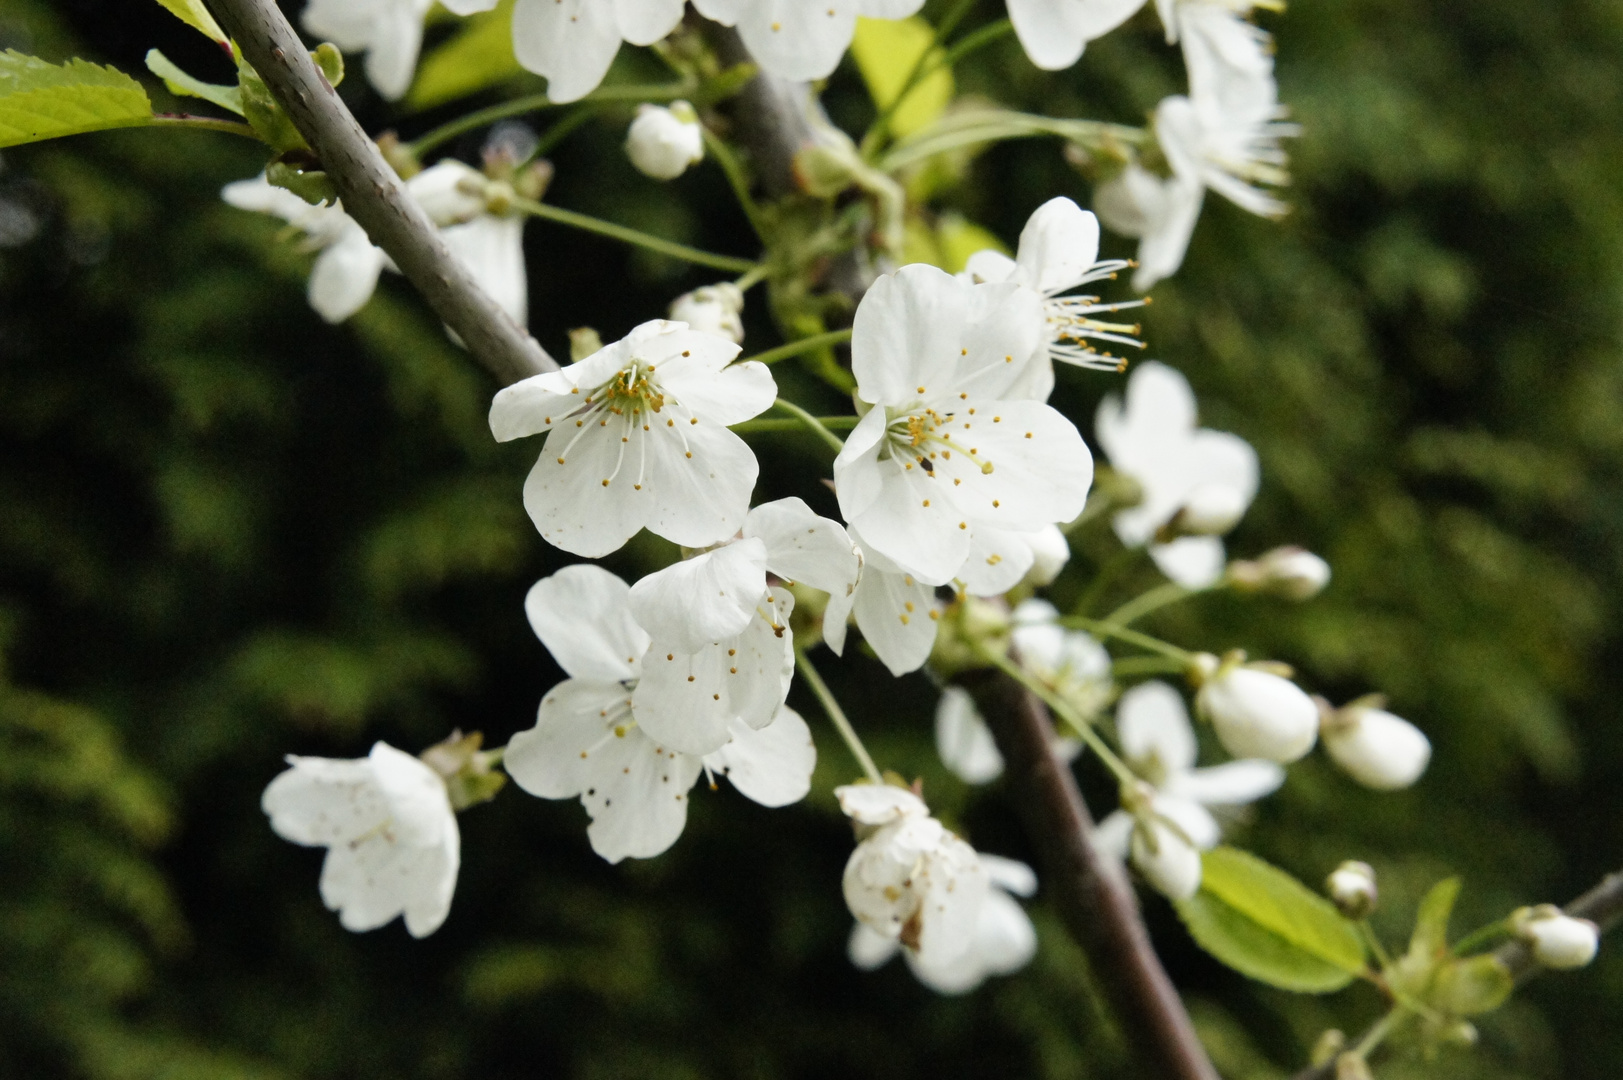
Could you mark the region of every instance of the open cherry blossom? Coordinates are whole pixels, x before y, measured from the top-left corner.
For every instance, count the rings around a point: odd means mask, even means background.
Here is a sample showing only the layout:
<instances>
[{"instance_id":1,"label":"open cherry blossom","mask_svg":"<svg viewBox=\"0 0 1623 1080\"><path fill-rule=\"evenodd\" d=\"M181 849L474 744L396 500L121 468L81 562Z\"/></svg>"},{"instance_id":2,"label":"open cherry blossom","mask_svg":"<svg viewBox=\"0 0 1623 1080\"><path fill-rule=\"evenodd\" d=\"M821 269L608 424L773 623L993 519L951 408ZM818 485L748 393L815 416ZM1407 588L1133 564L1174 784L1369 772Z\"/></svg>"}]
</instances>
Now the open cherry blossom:
<instances>
[{"instance_id":1,"label":"open cherry blossom","mask_svg":"<svg viewBox=\"0 0 1623 1080\"><path fill-rule=\"evenodd\" d=\"M727 26L735 26L751 56L764 70L788 80L812 80L825 78L832 73L854 37L857 17L900 19L914 15L923 5L923 0L695 0L694 7L706 17Z\"/></svg>"},{"instance_id":2,"label":"open cherry blossom","mask_svg":"<svg viewBox=\"0 0 1623 1080\"><path fill-rule=\"evenodd\" d=\"M1116 372L1123 370L1127 361L1095 348L1090 341L1143 349L1136 325L1103 320L1096 317L1143 306L1142 300L1106 304L1094 295L1064 295L1089 283L1112 279L1131 264L1124 260L1098 260L1099 224L1093 213L1081 209L1070 198L1058 197L1043 204L1032 214L1022 232L1014 260L991 248L972 254L959 276L973 282L1016 282L1039 293L1043 299L1045 349L1040 355L1046 358L1028 368L1027 384L1008 394L1046 400L1053 383L1052 361Z\"/></svg>"},{"instance_id":3,"label":"open cherry blossom","mask_svg":"<svg viewBox=\"0 0 1623 1080\"><path fill-rule=\"evenodd\" d=\"M440 229L442 237L455 256L462 260L482 288L521 326L527 322L528 288L522 240L524 216L514 211L493 212L485 194L492 184L481 172L456 159L444 159L407 180L405 187Z\"/></svg>"},{"instance_id":4,"label":"open cherry blossom","mask_svg":"<svg viewBox=\"0 0 1623 1080\"><path fill-rule=\"evenodd\" d=\"M356 313L371 298L382 270L388 263L387 255L373 244L363 228L345 213L339 202L314 206L289 190L272 185L262 176L227 184L220 193L224 201L237 208L278 216L303 234L305 249L318 252L306 290L310 306L328 323L340 323Z\"/></svg>"},{"instance_id":5,"label":"open cherry blossom","mask_svg":"<svg viewBox=\"0 0 1623 1080\"><path fill-rule=\"evenodd\" d=\"M921 799L907 790L886 785L858 784L835 789L842 809L865 833L844 868L843 889L848 906L859 923L908 949L927 970L942 971L959 961L974 947L982 909L989 890L988 874L974 849L935 820Z\"/></svg>"},{"instance_id":6,"label":"open cherry blossom","mask_svg":"<svg viewBox=\"0 0 1623 1080\"><path fill-rule=\"evenodd\" d=\"M403 915L408 932L419 939L436 931L448 915L460 865L460 834L443 777L423 761L379 741L366 758L349 760L288 756L289 768L272 781L262 796L262 807L278 835L297 844L329 848L320 877L320 896L346 929L357 932L376 929Z\"/></svg>"},{"instance_id":7,"label":"open cherry blossom","mask_svg":"<svg viewBox=\"0 0 1623 1080\"><path fill-rule=\"evenodd\" d=\"M1221 829L1208 807L1233 807L1247 804L1275 791L1284 781L1284 769L1269 760L1239 760L1208 768L1196 768L1197 744L1181 694L1165 682L1151 681L1135 686L1122 696L1115 716L1123 759L1153 791L1146 807L1139 807L1137 816L1125 808L1115 811L1099 823L1095 842L1121 859L1142 854L1168 856L1172 853L1150 852L1150 843L1132 844L1132 833L1145 830L1139 819L1147 816L1160 822L1155 846L1162 844L1161 830L1171 834L1164 842L1205 851L1219 843ZM1156 861L1152 856L1146 877L1155 882Z\"/></svg>"},{"instance_id":8,"label":"open cherry blossom","mask_svg":"<svg viewBox=\"0 0 1623 1080\"><path fill-rule=\"evenodd\" d=\"M658 855L676 841L685 826L689 793L703 770L725 773L745 796L766 806L781 806L798 800L807 793L816 755L807 726L795 711L781 707L757 730L734 719L722 744L706 755L685 754L656 739L644 729L636 700L649 638L631 614L630 588L616 576L594 565L571 566L537 583L526 597L526 611L535 632L570 677L543 696L535 727L512 736L503 763L515 782L532 794L552 799L579 797L592 819L587 835L595 851L610 862Z\"/></svg>"},{"instance_id":9,"label":"open cherry blossom","mask_svg":"<svg viewBox=\"0 0 1623 1080\"><path fill-rule=\"evenodd\" d=\"M512 24L514 54L523 67L547 78L547 96L556 103L576 101L600 85L623 41L640 46L652 45L669 35L681 20L684 7L682 0L518 0L514 6Z\"/></svg>"},{"instance_id":10,"label":"open cherry blossom","mask_svg":"<svg viewBox=\"0 0 1623 1080\"><path fill-rule=\"evenodd\" d=\"M1098 186L1094 205L1101 220L1114 231L1140 240L1137 256L1139 267L1133 278L1133 287L1142 293L1176 272L1181 265L1203 205L1205 189L1192 167L1168 177L1157 175L1136 162L1130 162L1119 175Z\"/></svg>"},{"instance_id":11,"label":"open cherry blossom","mask_svg":"<svg viewBox=\"0 0 1623 1080\"><path fill-rule=\"evenodd\" d=\"M1038 294L1012 283L971 285L928 265L914 264L876 280L857 309L852 347L858 399L870 407L848 438L833 467L842 515L858 532L865 551L876 552L924 585L946 584L959 572L974 549L976 530L984 526L1004 532L1031 532L1075 517L1082 509L1092 477L1092 459L1071 421L1040 401L1005 399L1042 344L1045 321Z\"/></svg>"},{"instance_id":12,"label":"open cherry blossom","mask_svg":"<svg viewBox=\"0 0 1623 1080\"><path fill-rule=\"evenodd\" d=\"M1216 535L1188 535L1228 531L1248 506L1258 487L1258 465L1254 450L1236 435L1197 427L1194 396L1182 374L1153 360L1137 366L1129 379L1124 402L1112 395L1101 402L1096 419L1096 437L1115 469L1138 483L1142 501L1115 514L1113 524L1118 537L1129 546L1147 545L1161 572L1189 589L1209 586L1221 576L1225 557L1223 543Z\"/></svg>"},{"instance_id":13,"label":"open cherry blossom","mask_svg":"<svg viewBox=\"0 0 1623 1080\"><path fill-rule=\"evenodd\" d=\"M1035 928L1016 898L1034 895L1037 884L1035 873L1023 862L980 853L979 860L991 887L987 891L970 947L952 961L932 965L913 952L902 949L899 941L859 922L854 926L848 945L848 956L862 970L877 969L901 951L915 976L927 986L941 994L963 994L980 985L988 976L1011 974L1025 966L1035 954L1037 943Z\"/></svg>"},{"instance_id":14,"label":"open cherry blossom","mask_svg":"<svg viewBox=\"0 0 1623 1080\"><path fill-rule=\"evenodd\" d=\"M727 539L742 525L758 471L756 459L744 441L726 428L761 413L776 399L776 385L765 366L755 362L729 366L740 347L722 337L690 330L684 323L655 320L639 325L625 338L559 371L533 376L500 390L492 405L489 422L498 442L545 432L549 441L525 484L524 504L544 539L573 554L596 558L616 550L642 527L686 547L704 547Z\"/></svg>"}]
</instances>

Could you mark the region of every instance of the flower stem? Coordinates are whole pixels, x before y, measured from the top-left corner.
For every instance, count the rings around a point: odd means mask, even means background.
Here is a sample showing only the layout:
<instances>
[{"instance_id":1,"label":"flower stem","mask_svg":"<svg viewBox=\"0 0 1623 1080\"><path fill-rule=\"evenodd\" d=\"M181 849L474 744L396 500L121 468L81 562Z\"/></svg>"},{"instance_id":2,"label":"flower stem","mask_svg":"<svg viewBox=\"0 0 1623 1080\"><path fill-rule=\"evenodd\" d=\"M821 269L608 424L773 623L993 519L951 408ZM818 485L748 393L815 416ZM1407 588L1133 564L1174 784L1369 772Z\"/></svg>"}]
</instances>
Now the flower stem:
<instances>
[{"instance_id":1,"label":"flower stem","mask_svg":"<svg viewBox=\"0 0 1623 1080\"><path fill-rule=\"evenodd\" d=\"M1206 591L1202 589L1192 590L1173 582L1167 582L1148 591L1120 606L1104 617L1104 622L1123 627L1161 608Z\"/></svg>"},{"instance_id":2,"label":"flower stem","mask_svg":"<svg viewBox=\"0 0 1623 1080\"><path fill-rule=\"evenodd\" d=\"M759 264L747 259L713 253L651 235L632 228L528 199L516 198L511 202L514 208L534 216L615 239L694 264L732 272L750 272Z\"/></svg>"},{"instance_id":3,"label":"flower stem","mask_svg":"<svg viewBox=\"0 0 1623 1080\"><path fill-rule=\"evenodd\" d=\"M188 128L196 130L207 130L232 134L258 141L262 141L258 133L249 125L243 122L211 117L182 114L156 114L148 120L148 125L175 128Z\"/></svg>"},{"instance_id":4,"label":"flower stem","mask_svg":"<svg viewBox=\"0 0 1623 1080\"><path fill-rule=\"evenodd\" d=\"M1123 785L1137 783L1137 777L1090 724L1081 718L1062 697L1056 694L1044 683L1004 654L979 643L977 649L981 656L1043 700L1099 757Z\"/></svg>"},{"instance_id":5,"label":"flower stem","mask_svg":"<svg viewBox=\"0 0 1623 1080\"><path fill-rule=\"evenodd\" d=\"M1451 947L1450 953L1455 956L1463 956L1487 944L1510 934L1511 930L1508 919L1503 919L1478 929L1462 938Z\"/></svg>"},{"instance_id":6,"label":"flower stem","mask_svg":"<svg viewBox=\"0 0 1623 1080\"><path fill-rule=\"evenodd\" d=\"M596 116L598 111L595 107L587 105L574 110L557 121L542 134L524 164L539 158L549 151L571 133Z\"/></svg>"},{"instance_id":7,"label":"flower stem","mask_svg":"<svg viewBox=\"0 0 1623 1080\"><path fill-rule=\"evenodd\" d=\"M876 784L884 783L883 776L824 681L801 647L797 645L795 651L797 668L818 699L825 712L870 781Z\"/></svg>"},{"instance_id":8,"label":"flower stem","mask_svg":"<svg viewBox=\"0 0 1623 1080\"><path fill-rule=\"evenodd\" d=\"M1186 650L1137 631L1103 620L1074 615L1062 617L1058 621L1061 625L1084 629L1102 638L1114 638L1187 664L1193 655Z\"/></svg>"},{"instance_id":9,"label":"flower stem","mask_svg":"<svg viewBox=\"0 0 1623 1080\"><path fill-rule=\"evenodd\" d=\"M1358 921L1358 927L1372 953L1383 971L1391 965L1391 958L1367 918Z\"/></svg>"},{"instance_id":10,"label":"flower stem","mask_svg":"<svg viewBox=\"0 0 1623 1080\"><path fill-rule=\"evenodd\" d=\"M1080 614L1093 608L1111 584L1143 554L1143 548L1129 547L1118 552L1101 566L1079 600L1073 605L1073 610Z\"/></svg>"},{"instance_id":11,"label":"flower stem","mask_svg":"<svg viewBox=\"0 0 1623 1080\"><path fill-rule=\"evenodd\" d=\"M1148 133L1143 129L1095 121L1056 118L999 109L986 109L948 115L894 145L878 163L880 171L892 173L907 165L943 153L983 143L1041 136L1055 136L1092 148L1143 144Z\"/></svg>"},{"instance_id":12,"label":"flower stem","mask_svg":"<svg viewBox=\"0 0 1623 1080\"><path fill-rule=\"evenodd\" d=\"M730 430L742 434L799 430L804 426L799 419L755 419L732 425ZM858 418L850 416L817 418L819 423L830 430L849 429L855 426Z\"/></svg>"},{"instance_id":13,"label":"flower stem","mask_svg":"<svg viewBox=\"0 0 1623 1080\"><path fill-rule=\"evenodd\" d=\"M750 192L749 182L741 164L726 142L713 134L708 127L701 127L704 144L710 155L722 170L741 208L757 237L765 243L766 233L760 210Z\"/></svg>"},{"instance_id":14,"label":"flower stem","mask_svg":"<svg viewBox=\"0 0 1623 1080\"><path fill-rule=\"evenodd\" d=\"M831 432L820 420L799 406L779 397L774 403L776 407L794 416L800 424L816 434L837 453L844 449L844 442Z\"/></svg>"},{"instance_id":15,"label":"flower stem","mask_svg":"<svg viewBox=\"0 0 1623 1080\"><path fill-rule=\"evenodd\" d=\"M762 352L745 359L769 364L819 348L848 342L852 336L852 330L847 328L809 336Z\"/></svg>"},{"instance_id":16,"label":"flower stem","mask_svg":"<svg viewBox=\"0 0 1623 1080\"><path fill-rule=\"evenodd\" d=\"M559 106L544 93L523 96L478 110L434 128L406 145L414 155L419 156L465 133L508 118ZM645 85L625 85L601 87L581 99L581 103L616 102L634 101L641 102L670 101L693 93L695 86L685 82Z\"/></svg>"},{"instance_id":17,"label":"flower stem","mask_svg":"<svg viewBox=\"0 0 1623 1080\"><path fill-rule=\"evenodd\" d=\"M1181 674L1188 667L1183 661L1161 656L1135 656L1113 660L1111 666L1112 675L1127 677L1152 674Z\"/></svg>"}]
</instances>

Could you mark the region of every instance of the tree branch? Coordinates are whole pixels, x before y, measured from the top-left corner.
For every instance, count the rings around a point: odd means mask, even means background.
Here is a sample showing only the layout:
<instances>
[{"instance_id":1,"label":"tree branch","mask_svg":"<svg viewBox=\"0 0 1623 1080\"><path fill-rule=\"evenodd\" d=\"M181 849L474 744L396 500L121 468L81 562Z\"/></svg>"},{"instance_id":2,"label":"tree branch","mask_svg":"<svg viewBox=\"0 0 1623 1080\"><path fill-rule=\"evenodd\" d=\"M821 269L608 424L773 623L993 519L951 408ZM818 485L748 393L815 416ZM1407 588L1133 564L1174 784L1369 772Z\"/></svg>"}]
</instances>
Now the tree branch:
<instances>
[{"instance_id":1,"label":"tree branch","mask_svg":"<svg viewBox=\"0 0 1623 1080\"><path fill-rule=\"evenodd\" d=\"M1143 1075L1162 1080L1218 1080L1218 1076L1197 1036L1179 996L1155 954L1123 868L1097 851L1092 840L1093 822L1068 765L1052 754L1053 726L1046 707L1035 696L1001 673L984 672L965 679L1006 762L1007 790L1038 853L1044 884L1052 903L1087 956L1131 1054L1144 1065Z\"/></svg>"},{"instance_id":2,"label":"tree branch","mask_svg":"<svg viewBox=\"0 0 1623 1080\"><path fill-rule=\"evenodd\" d=\"M1575 918L1584 918L1596 923L1604 933L1623 921L1623 869L1608 875L1598 884L1565 906L1564 913ZM1518 984L1549 970L1535 960L1530 949L1519 940L1513 940L1498 947L1493 954L1507 966ZM1336 1070L1334 1058L1330 1062L1300 1070L1291 1080L1333 1080Z\"/></svg>"},{"instance_id":3,"label":"tree branch","mask_svg":"<svg viewBox=\"0 0 1623 1080\"><path fill-rule=\"evenodd\" d=\"M558 367L557 363L478 286L465 264L453 256L422 209L404 191L401 182L309 56L308 51L273 0L211 0L217 17L280 103L318 158L342 199L345 210L390 257L448 327L458 335L475 358L505 384Z\"/></svg>"}]
</instances>

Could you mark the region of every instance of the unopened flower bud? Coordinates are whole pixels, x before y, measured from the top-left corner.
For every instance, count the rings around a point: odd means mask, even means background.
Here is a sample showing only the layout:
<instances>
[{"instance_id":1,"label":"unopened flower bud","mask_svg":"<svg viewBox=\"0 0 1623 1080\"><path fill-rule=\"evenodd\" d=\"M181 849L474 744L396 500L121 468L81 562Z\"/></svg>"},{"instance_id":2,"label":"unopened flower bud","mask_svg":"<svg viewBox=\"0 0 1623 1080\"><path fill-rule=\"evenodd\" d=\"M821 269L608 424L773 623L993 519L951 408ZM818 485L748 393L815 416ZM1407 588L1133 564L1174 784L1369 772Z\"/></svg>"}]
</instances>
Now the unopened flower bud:
<instances>
[{"instance_id":1,"label":"unopened flower bud","mask_svg":"<svg viewBox=\"0 0 1623 1080\"><path fill-rule=\"evenodd\" d=\"M1398 790L1412 785L1425 771L1431 755L1431 745L1425 735L1409 722L1383 709L1354 702L1323 716L1321 734L1331 759L1361 785L1377 790Z\"/></svg>"},{"instance_id":2,"label":"unopened flower bud","mask_svg":"<svg viewBox=\"0 0 1623 1080\"><path fill-rule=\"evenodd\" d=\"M1306 600L1318 594L1329 582L1331 575L1330 565L1316 554L1299 547L1280 547L1266 553L1256 560L1243 560L1232 563L1227 571L1229 579L1235 587L1245 591L1264 592L1298 601Z\"/></svg>"},{"instance_id":3,"label":"unopened flower bud","mask_svg":"<svg viewBox=\"0 0 1623 1080\"><path fill-rule=\"evenodd\" d=\"M1039 587L1051 584L1060 574L1068 562L1071 552L1063 532L1055 525L1027 535L1033 555L1033 564L1023 580L1028 584Z\"/></svg>"},{"instance_id":4,"label":"unopened flower bud","mask_svg":"<svg viewBox=\"0 0 1623 1080\"><path fill-rule=\"evenodd\" d=\"M1201 855L1178 830L1160 818L1153 818L1147 823L1141 820L1133 829L1130 846L1130 853L1133 864L1151 886L1171 900L1189 899L1199 890L1202 873Z\"/></svg>"},{"instance_id":5,"label":"unopened flower bud","mask_svg":"<svg viewBox=\"0 0 1623 1080\"><path fill-rule=\"evenodd\" d=\"M1543 966L1559 969L1579 968L1591 962L1598 949L1599 927L1590 920L1570 917L1551 905L1542 905L1520 911L1512 918L1516 933L1530 946L1534 958Z\"/></svg>"},{"instance_id":6,"label":"unopened flower bud","mask_svg":"<svg viewBox=\"0 0 1623 1080\"><path fill-rule=\"evenodd\" d=\"M676 101L669 108L650 104L641 104L628 132L626 151L634 166L646 175L659 180L673 179L703 158L703 136L697 115L691 105L684 101Z\"/></svg>"},{"instance_id":7,"label":"unopened flower bud","mask_svg":"<svg viewBox=\"0 0 1623 1080\"><path fill-rule=\"evenodd\" d=\"M1214 656L1197 657L1196 672L1201 684L1196 699L1197 710L1212 723L1223 747L1236 758L1261 758L1283 763L1295 762L1311 750L1318 736L1319 709L1312 699L1292 682L1278 674L1232 661L1219 664Z\"/></svg>"},{"instance_id":8,"label":"unopened flower bud","mask_svg":"<svg viewBox=\"0 0 1623 1080\"><path fill-rule=\"evenodd\" d=\"M1342 863L1327 878L1326 891L1343 915L1349 919L1362 920L1374 911L1378 900L1378 891L1374 870L1366 862L1348 860Z\"/></svg>"},{"instance_id":9,"label":"unopened flower bud","mask_svg":"<svg viewBox=\"0 0 1623 1080\"><path fill-rule=\"evenodd\" d=\"M740 315L744 302L743 293L732 282L721 282L693 290L678 297L669 306L670 319L687 323L692 329L725 337L737 344L742 342L744 333Z\"/></svg>"}]
</instances>

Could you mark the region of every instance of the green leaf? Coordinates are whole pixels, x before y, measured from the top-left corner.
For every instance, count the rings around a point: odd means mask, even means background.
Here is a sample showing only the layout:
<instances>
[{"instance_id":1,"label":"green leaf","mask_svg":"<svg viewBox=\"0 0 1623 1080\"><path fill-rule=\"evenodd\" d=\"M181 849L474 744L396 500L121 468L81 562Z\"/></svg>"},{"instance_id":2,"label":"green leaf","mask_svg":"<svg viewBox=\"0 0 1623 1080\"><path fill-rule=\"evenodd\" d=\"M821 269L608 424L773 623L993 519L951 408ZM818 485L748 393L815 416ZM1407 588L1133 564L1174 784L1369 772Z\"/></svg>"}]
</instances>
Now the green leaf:
<instances>
[{"instance_id":1,"label":"green leaf","mask_svg":"<svg viewBox=\"0 0 1623 1080\"><path fill-rule=\"evenodd\" d=\"M240 60L238 69L240 97L245 118L264 142L280 153L307 148L302 137L260 76L245 60Z\"/></svg>"},{"instance_id":2,"label":"green leaf","mask_svg":"<svg viewBox=\"0 0 1623 1080\"><path fill-rule=\"evenodd\" d=\"M1329 903L1287 873L1244 851L1222 846L1204 854L1201 892L1175 905L1195 941L1216 958L1247 976L1283 989L1321 994L1339 989L1365 970L1365 946L1356 928Z\"/></svg>"},{"instance_id":3,"label":"green leaf","mask_svg":"<svg viewBox=\"0 0 1623 1080\"><path fill-rule=\"evenodd\" d=\"M525 74L513 53L511 24L513 0L503 0L493 11L471 16L465 20L462 30L422 60L407 99L407 104L420 110L460 98Z\"/></svg>"},{"instance_id":4,"label":"green leaf","mask_svg":"<svg viewBox=\"0 0 1623 1080\"><path fill-rule=\"evenodd\" d=\"M155 48L147 53L145 60L148 69L164 81L166 88L175 95L200 98L238 115L243 115L242 93L239 87L206 83L186 73Z\"/></svg>"},{"instance_id":5,"label":"green leaf","mask_svg":"<svg viewBox=\"0 0 1623 1080\"><path fill-rule=\"evenodd\" d=\"M134 79L116 70L73 58L61 66L11 50L0 54L0 148L93 131L149 124L152 119L151 104L144 90Z\"/></svg>"},{"instance_id":6,"label":"green leaf","mask_svg":"<svg viewBox=\"0 0 1623 1080\"><path fill-rule=\"evenodd\" d=\"M934 46L934 29L923 19L915 16L904 20L859 18L851 50L875 105L881 110L890 106L902 91L905 80L928 50L927 63L936 63L944 54ZM898 138L921 129L941 115L954 96L955 88L952 72L948 67L938 67L914 86L892 116L889 131Z\"/></svg>"},{"instance_id":7,"label":"green leaf","mask_svg":"<svg viewBox=\"0 0 1623 1080\"><path fill-rule=\"evenodd\" d=\"M1461 880L1457 877L1443 880L1436 884L1422 901L1417 916L1417 922L1410 941L1410 954L1417 956L1436 956L1446 949L1448 926L1452 911L1461 888Z\"/></svg>"},{"instance_id":8,"label":"green leaf","mask_svg":"<svg viewBox=\"0 0 1623 1080\"><path fill-rule=\"evenodd\" d=\"M214 41L223 45L228 43L229 39L200 0L157 0L160 4L183 21Z\"/></svg>"},{"instance_id":9,"label":"green leaf","mask_svg":"<svg viewBox=\"0 0 1623 1080\"><path fill-rule=\"evenodd\" d=\"M1431 996L1431 1004L1451 1016L1471 1016L1497 1009L1513 993L1515 982L1510 969L1493 954L1488 953L1449 963L1438 971Z\"/></svg>"}]
</instances>

